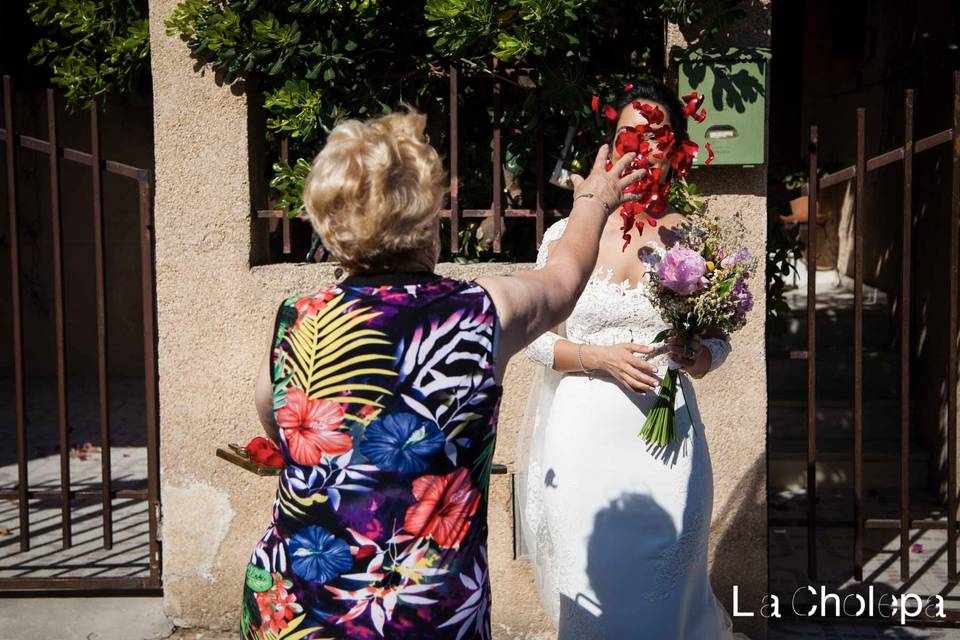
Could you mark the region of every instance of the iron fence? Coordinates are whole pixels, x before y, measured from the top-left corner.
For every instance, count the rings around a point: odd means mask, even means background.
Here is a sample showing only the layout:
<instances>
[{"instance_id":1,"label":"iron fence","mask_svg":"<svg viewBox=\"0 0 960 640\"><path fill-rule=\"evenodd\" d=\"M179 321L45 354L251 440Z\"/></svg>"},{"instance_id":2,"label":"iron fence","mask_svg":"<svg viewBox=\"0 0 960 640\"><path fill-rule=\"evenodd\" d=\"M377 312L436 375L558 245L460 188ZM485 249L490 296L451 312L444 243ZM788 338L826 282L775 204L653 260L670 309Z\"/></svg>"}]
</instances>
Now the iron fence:
<instances>
[{"instance_id":1,"label":"iron fence","mask_svg":"<svg viewBox=\"0 0 960 640\"><path fill-rule=\"evenodd\" d=\"M449 89L448 107L449 115L448 128L447 171L449 178L449 205L440 211L441 218L450 221L448 230L450 251L453 257L461 253L460 236L464 220L491 219L493 228L491 241L492 253L501 254L506 219L534 219L536 227L535 236L535 249L539 247L548 220L554 220L569 214L569 209L545 208L544 137L542 129L535 132L535 196L533 208L517 208L505 206L503 130L503 83L512 81L510 77L530 70L501 67L495 59L491 69L471 69L465 72L456 64L450 64L446 72ZM491 205L486 208L464 208L461 203L460 128L459 103L461 96L460 79L466 77L490 79L490 96L493 113L493 123L491 140L492 158ZM280 229L283 255L291 255L293 248L292 236L299 232L292 225L288 210L268 208L257 211L257 219L268 221L271 234ZM289 159L289 140L280 139L280 159L286 163ZM317 262L329 258L320 247Z\"/></svg>"},{"instance_id":2,"label":"iron fence","mask_svg":"<svg viewBox=\"0 0 960 640\"><path fill-rule=\"evenodd\" d=\"M817 440L816 293L816 224L807 226L807 351L796 355L807 359L806 468L806 518L769 518L770 526L806 527L807 574L812 581L818 578L817 539L819 528L853 529L853 575L856 581L863 582L865 529L896 530L899 534L900 579L905 582L911 579L910 529L947 529L947 576L950 584L957 584L957 430L958 302L960 246L960 70L953 74L952 127L920 139L914 137L914 91L906 90L904 98L904 141L901 146L870 158L866 157L866 110L860 107L856 114L856 160L854 164L817 179L819 135L817 126L810 127L808 151L808 220L816 220L819 191L852 180L855 197L853 216L854 303L853 342L854 361L853 382L853 522L826 520L818 517L816 468L818 459ZM946 520L911 517L910 477L911 287L913 204L913 163L916 155L951 143L951 199L949 221L948 350L947 365L947 506ZM864 184L869 173L897 162L901 163L903 188L902 209L899 322L900 341L899 360L900 386L899 518L869 518L864 513L863 385L864 275ZM948 611L948 622L960 622L960 610Z\"/></svg>"},{"instance_id":3,"label":"iron fence","mask_svg":"<svg viewBox=\"0 0 960 640\"><path fill-rule=\"evenodd\" d=\"M0 592L39 589L95 590L154 590L160 588L159 491L158 427L154 285L154 239L151 171L103 158L101 151L100 107L95 101L89 109L90 152L63 146L59 137L55 91L46 91L48 140L19 133L14 127L13 82L9 76L3 76L3 126L0 137L5 146L11 280L10 312L12 317L14 397L18 479L15 489L0 489L0 499L17 500L19 515L19 548L23 553L31 549L30 500L58 500L60 504L62 548L67 549L73 545L71 511L75 502L101 501L103 549L113 548L113 499L145 500L148 504L149 550L149 577L28 577L0 578ZM105 172L136 181L138 192L140 275L142 292L144 387L147 452L147 486L143 489L114 489L111 468L111 447L110 392L107 362L108 341L103 179ZM49 160L51 225L56 356L57 426L59 445L59 490L31 490L28 474L27 425L25 402L24 349L18 207L18 160L21 150L45 154ZM101 480L99 490L73 490L71 486L66 364L70 350L65 333L64 278L60 172L63 161L89 167L92 183L91 221L94 233L99 427L101 454Z\"/></svg>"}]
</instances>

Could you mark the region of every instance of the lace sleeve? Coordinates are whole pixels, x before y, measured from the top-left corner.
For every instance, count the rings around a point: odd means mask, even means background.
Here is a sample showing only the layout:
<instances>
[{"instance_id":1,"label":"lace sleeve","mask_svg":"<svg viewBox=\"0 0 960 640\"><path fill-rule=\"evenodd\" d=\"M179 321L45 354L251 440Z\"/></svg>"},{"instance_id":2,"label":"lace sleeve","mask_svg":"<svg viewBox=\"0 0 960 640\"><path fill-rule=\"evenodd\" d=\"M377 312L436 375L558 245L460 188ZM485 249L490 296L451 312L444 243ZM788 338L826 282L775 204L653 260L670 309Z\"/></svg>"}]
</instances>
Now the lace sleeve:
<instances>
[{"instance_id":1,"label":"lace sleeve","mask_svg":"<svg viewBox=\"0 0 960 640\"><path fill-rule=\"evenodd\" d=\"M554 355L555 343L563 337L549 330L537 338L525 349L526 356L533 362L548 368L552 368L554 363ZM549 227L544 234L538 253L536 264L537 269L543 268L547 263L550 244L561 237L565 228L567 220L562 219Z\"/></svg>"},{"instance_id":2,"label":"lace sleeve","mask_svg":"<svg viewBox=\"0 0 960 640\"><path fill-rule=\"evenodd\" d=\"M721 366L732 349L728 338L707 338L702 341L702 344L707 347L711 355L711 363L708 371L712 371Z\"/></svg>"}]
</instances>

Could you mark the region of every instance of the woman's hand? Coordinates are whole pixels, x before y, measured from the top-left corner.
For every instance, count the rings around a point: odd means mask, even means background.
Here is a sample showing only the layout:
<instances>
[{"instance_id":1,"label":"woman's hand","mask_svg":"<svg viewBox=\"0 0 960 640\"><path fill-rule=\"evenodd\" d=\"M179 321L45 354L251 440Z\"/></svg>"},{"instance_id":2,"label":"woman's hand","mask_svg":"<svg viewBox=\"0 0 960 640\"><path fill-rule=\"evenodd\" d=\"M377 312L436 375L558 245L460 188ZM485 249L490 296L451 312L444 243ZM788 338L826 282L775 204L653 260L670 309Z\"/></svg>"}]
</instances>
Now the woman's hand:
<instances>
[{"instance_id":1,"label":"woman's hand","mask_svg":"<svg viewBox=\"0 0 960 640\"><path fill-rule=\"evenodd\" d=\"M630 343L623 343L609 346L597 345L582 345L583 365L588 369L601 369L625 386L639 393L645 393L657 387L660 383L659 379L651 375L657 373L657 367L640 357L650 353L654 350L649 346Z\"/></svg>"},{"instance_id":2,"label":"woman's hand","mask_svg":"<svg viewBox=\"0 0 960 640\"><path fill-rule=\"evenodd\" d=\"M620 176L633 160L636 154L631 152L624 155L607 170L606 166L609 150L609 145L603 145L598 152L593 166L589 175L585 178L575 174L571 175L571 181L574 187L574 203L582 196L596 200L604 206L606 214L610 214L622 204L637 199L638 195L624 193L624 189L635 182L639 181L645 174L645 170L641 169L633 171L622 177Z\"/></svg>"},{"instance_id":3,"label":"woman's hand","mask_svg":"<svg viewBox=\"0 0 960 640\"><path fill-rule=\"evenodd\" d=\"M688 341L678 336L670 336L667 340L669 357L684 371L694 378L701 378L708 372L711 362L711 354L708 348L702 344L701 338L697 336Z\"/></svg>"}]
</instances>

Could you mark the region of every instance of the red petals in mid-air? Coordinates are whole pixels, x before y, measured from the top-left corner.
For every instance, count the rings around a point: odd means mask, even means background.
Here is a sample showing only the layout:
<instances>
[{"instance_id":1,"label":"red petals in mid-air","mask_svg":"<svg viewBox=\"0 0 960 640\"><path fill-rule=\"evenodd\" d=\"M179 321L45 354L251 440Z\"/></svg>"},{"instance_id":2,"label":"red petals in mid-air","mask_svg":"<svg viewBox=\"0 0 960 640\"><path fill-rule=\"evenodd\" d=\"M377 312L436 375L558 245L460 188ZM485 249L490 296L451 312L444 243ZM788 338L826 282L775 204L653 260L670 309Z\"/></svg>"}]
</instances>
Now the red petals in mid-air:
<instances>
[{"instance_id":1,"label":"red petals in mid-air","mask_svg":"<svg viewBox=\"0 0 960 640\"><path fill-rule=\"evenodd\" d=\"M624 90L625 93L630 91L634 88L634 84L633 83L629 83L625 85Z\"/></svg>"},{"instance_id":2,"label":"red petals in mid-air","mask_svg":"<svg viewBox=\"0 0 960 640\"><path fill-rule=\"evenodd\" d=\"M706 96L698 94L695 90L689 94L682 97L684 105L683 112L685 116L691 117L698 123L703 121L706 117L706 110L700 110Z\"/></svg>"},{"instance_id":3,"label":"red petals in mid-air","mask_svg":"<svg viewBox=\"0 0 960 640\"><path fill-rule=\"evenodd\" d=\"M636 101L632 103L633 108L640 112L641 115L646 119L648 124L652 125L661 124L664 120L665 115L660 108L652 104Z\"/></svg>"},{"instance_id":4,"label":"red petals in mid-air","mask_svg":"<svg viewBox=\"0 0 960 640\"><path fill-rule=\"evenodd\" d=\"M654 228L657 224L656 217L664 212L669 200L671 183L662 180L667 162L675 176L681 179L686 177L699 151L699 145L691 140L678 141L673 129L666 121L666 114L655 104L633 101L632 106L647 121L634 126L624 127L616 136L614 147L618 154L637 153L636 157L624 170L624 175L643 168L647 172L641 179L625 188L624 192L633 195L635 199L622 205L620 212L622 224L623 251L630 245L632 229L637 229L640 233L646 223ZM694 91L683 97L683 116L702 123L708 113L702 107L705 97ZM612 106L604 105L603 114L611 120L616 120L618 115ZM714 152L708 143L706 165L714 160ZM651 160L665 160L663 167ZM624 91L633 90L633 84L627 84ZM608 171L612 164L607 160Z\"/></svg>"},{"instance_id":5,"label":"red petals in mid-air","mask_svg":"<svg viewBox=\"0 0 960 640\"><path fill-rule=\"evenodd\" d=\"M599 109L600 98L596 95L594 95L591 100L591 108L592 112L597 113Z\"/></svg>"}]
</instances>

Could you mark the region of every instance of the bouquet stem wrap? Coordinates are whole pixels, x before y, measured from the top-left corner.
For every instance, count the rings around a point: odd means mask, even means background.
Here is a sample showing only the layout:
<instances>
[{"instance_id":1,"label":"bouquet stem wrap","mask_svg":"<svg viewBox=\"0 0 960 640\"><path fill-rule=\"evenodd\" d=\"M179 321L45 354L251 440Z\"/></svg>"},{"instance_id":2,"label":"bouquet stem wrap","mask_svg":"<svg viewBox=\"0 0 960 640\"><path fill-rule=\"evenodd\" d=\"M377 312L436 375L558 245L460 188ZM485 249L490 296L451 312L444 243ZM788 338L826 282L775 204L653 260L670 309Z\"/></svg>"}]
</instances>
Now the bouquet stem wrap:
<instances>
[{"instance_id":1,"label":"bouquet stem wrap","mask_svg":"<svg viewBox=\"0 0 960 640\"><path fill-rule=\"evenodd\" d=\"M669 369L664 377L654 406L649 412L640 434L645 443L658 447L664 447L673 443L676 438L675 401L679 373L678 369Z\"/></svg>"}]
</instances>

